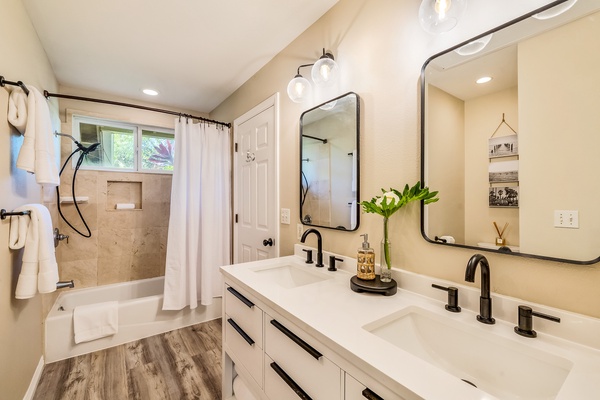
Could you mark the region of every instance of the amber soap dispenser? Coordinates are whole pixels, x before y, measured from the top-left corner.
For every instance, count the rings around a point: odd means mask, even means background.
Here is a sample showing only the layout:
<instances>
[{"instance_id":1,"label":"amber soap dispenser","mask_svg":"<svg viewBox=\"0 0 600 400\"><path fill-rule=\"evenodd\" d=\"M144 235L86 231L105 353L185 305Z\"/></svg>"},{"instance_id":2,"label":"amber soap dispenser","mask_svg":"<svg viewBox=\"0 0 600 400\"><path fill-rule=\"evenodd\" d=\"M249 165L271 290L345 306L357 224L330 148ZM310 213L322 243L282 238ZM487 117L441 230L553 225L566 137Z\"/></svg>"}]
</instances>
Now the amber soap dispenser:
<instances>
[{"instance_id":1,"label":"amber soap dispenser","mask_svg":"<svg viewBox=\"0 0 600 400\"><path fill-rule=\"evenodd\" d=\"M375 271L375 254L374 250L370 246L368 240L368 234L359 235L365 239L363 240L362 247L358 249L357 256L357 278L364 280L373 280L376 278Z\"/></svg>"}]
</instances>

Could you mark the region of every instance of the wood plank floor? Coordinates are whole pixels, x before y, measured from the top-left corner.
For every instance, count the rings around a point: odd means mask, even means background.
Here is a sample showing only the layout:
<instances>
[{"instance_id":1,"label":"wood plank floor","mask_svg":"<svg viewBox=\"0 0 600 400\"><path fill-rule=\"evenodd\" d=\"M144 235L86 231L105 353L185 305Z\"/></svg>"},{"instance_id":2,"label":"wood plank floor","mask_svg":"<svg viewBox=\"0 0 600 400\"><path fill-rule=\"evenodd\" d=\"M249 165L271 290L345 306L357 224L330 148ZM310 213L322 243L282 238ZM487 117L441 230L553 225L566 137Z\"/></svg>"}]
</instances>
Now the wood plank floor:
<instances>
[{"instance_id":1,"label":"wood plank floor","mask_svg":"<svg viewBox=\"0 0 600 400\"><path fill-rule=\"evenodd\" d=\"M221 319L211 321L147 338L116 347L49 364L45 366L33 400L126 400L174 400L191 399L214 400L221 399L222 350L221 343L222 330Z\"/></svg>"}]
</instances>

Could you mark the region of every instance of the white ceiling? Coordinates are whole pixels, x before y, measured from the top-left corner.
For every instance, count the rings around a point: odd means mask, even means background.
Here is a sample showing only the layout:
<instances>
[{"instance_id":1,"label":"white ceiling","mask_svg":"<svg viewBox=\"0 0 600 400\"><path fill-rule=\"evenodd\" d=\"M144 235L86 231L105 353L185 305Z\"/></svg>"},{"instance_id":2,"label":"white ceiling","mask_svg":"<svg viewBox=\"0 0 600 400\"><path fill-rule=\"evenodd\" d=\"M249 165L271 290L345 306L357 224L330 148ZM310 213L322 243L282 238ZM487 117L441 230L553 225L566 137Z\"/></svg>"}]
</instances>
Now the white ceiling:
<instances>
[{"instance_id":1,"label":"white ceiling","mask_svg":"<svg viewBox=\"0 0 600 400\"><path fill-rule=\"evenodd\" d=\"M60 85L76 87L201 112L210 112L334 5L338 0L106 0L99 1L76 0L22 0L49 59ZM159 97L150 97L141 93L143 88L152 88L159 91Z\"/></svg>"}]
</instances>

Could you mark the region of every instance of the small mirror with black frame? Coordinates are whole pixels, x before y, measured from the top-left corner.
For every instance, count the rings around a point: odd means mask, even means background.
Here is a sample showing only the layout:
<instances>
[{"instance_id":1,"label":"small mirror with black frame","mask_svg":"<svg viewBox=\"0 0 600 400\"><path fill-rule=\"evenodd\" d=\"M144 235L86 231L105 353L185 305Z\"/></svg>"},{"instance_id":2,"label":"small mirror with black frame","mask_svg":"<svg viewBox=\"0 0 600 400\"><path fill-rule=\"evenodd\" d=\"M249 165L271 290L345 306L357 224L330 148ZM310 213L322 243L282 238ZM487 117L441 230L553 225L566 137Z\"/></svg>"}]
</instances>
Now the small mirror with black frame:
<instances>
[{"instance_id":1,"label":"small mirror with black frame","mask_svg":"<svg viewBox=\"0 0 600 400\"><path fill-rule=\"evenodd\" d=\"M358 230L359 222L359 133L360 98L356 93L350 92L306 111L300 116L300 216L303 224L318 227L350 231Z\"/></svg>"}]
</instances>

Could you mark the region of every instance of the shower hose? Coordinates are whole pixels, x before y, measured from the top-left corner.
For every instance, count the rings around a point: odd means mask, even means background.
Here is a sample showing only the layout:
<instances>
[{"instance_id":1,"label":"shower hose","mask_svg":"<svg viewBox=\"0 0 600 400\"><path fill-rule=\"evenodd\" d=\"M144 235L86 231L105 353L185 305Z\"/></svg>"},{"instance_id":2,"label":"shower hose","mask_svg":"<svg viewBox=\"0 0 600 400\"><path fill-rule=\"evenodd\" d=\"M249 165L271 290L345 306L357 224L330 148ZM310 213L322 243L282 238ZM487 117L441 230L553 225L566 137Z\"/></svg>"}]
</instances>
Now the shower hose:
<instances>
[{"instance_id":1,"label":"shower hose","mask_svg":"<svg viewBox=\"0 0 600 400\"><path fill-rule=\"evenodd\" d=\"M63 214L61 208L60 195L59 186L56 187L58 212L63 220L76 232L80 235L86 238L91 237L91 232L79 208L78 203L76 200L75 189L76 179L77 173L85 158L88 154L96 149L101 143L95 143L87 147L84 146L78 142L71 136L62 134L64 136L70 137L75 143L77 147L66 159L58 175L61 176L66 166L70 160L77 152L81 152L78 159L74 170L71 189L72 189L72 194L74 205L81 220L86 229L87 233L83 233L72 225Z\"/></svg>"}]
</instances>

